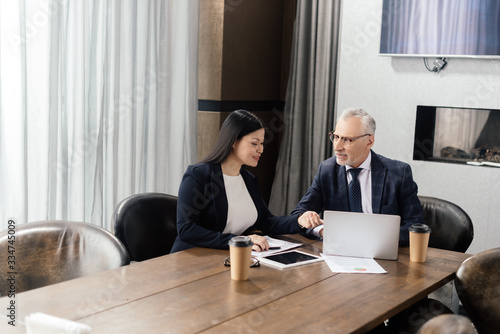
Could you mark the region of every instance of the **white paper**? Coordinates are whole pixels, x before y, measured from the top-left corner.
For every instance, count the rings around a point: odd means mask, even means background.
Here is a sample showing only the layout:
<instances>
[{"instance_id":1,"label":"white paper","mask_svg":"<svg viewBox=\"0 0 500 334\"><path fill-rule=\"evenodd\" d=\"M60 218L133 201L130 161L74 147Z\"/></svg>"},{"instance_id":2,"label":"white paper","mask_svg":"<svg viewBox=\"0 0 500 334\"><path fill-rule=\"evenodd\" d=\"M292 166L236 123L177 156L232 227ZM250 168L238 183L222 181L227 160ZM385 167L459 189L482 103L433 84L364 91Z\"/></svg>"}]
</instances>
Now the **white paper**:
<instances>
[{"instance_id":1,"label":"white paper","mask_svg":"<svg viewBox=\"0 0 500 334\"><path fill-rule=\"evenodd\" d=\"M51 334L55 333L72 334L79 334L88 333L91 331L91 327L85 324L80 323L73 321L38 312L37 313L33 313L25 317L25 323L27 330L27 334Z\"/></svg>"},{"instance_id":2,"label":"white paper","mask_svg":"<svg viewBox=\"0 0 500 334\"><path fill-rule=\"evenodd\" d=\"M477 166L485 166L500 167L500 163L496 162L488 161L467 161L467 164Z\"/></svg>"},{"instance_id":3,"label":"white paper","mask_svg":"<svg viewBox=\"0 0 500 334\"><path fill-rule=\"evenodd\" d=\"M496 162L488 161L484 161L483 164L488 166L499 167L500 167L500 163Z\"/></svg>"},{"instance_id":4,"label":"white paper","mask_svg":"<svg viewBox=\"0 0 500 334\"><path fill-rule=\"evenodd\" d=\"M265 236L268 242L270 247L275 247L279 249L271 249L267 251L258 252L256 251L252 251L252 256L257 257L262 257L282 252L291 249L296 248L302 246L302 243L294 243L278 239L272 238L268 236Z\"/></svg>"},{"instance_id":5,"label":"white paper","mask_svg":"<svg viewBox=\"0 0 500 334\"><path fill-rule=\"evenodd\" d=\"M368 258L351 257L320 254L325 260L332 272L339 273L376 273L378 274L383 273L387 273L374 259Z\"/></svg>"}]
</instances>

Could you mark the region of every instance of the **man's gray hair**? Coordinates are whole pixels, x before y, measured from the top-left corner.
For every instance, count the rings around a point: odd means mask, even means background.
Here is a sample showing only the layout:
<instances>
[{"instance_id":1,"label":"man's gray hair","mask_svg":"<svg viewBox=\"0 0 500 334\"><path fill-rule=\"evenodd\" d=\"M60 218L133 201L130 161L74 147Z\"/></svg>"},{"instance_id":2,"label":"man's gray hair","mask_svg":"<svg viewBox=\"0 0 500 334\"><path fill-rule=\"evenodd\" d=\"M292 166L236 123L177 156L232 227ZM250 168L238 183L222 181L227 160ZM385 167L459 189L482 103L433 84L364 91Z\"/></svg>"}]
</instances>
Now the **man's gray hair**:
<instances>
[{"instance_id":1,"label":"man's gray hair","mask_svg":"<svg viewBox=\"0 0 500 334\"><path fill-rule=\"evenodd\" d=\"M352 107L344 110L341 115L340 114L339 120L345 120L352 117L358 117L361 119L362 125L365 131L363 132L373 135L375 134L376 127L376 123L372 116L369 115L365 110L357 108L352 108Z\"/></svg>"}]
</instances>

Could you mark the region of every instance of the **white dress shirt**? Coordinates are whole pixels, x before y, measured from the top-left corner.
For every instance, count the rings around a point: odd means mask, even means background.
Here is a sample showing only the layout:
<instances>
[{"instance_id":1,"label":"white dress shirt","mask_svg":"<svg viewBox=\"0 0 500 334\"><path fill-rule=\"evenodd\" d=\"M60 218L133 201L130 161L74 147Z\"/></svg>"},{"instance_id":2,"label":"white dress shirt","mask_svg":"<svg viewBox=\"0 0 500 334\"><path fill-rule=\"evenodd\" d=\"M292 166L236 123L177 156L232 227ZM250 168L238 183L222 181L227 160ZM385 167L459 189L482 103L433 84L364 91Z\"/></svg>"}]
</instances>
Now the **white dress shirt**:
<instances>
[{"instance_id":1,"label":"white dress shirt","mask_svg":"<svg viewBox=\"0 0 500 334\"><path fill-rule=\"evenodd\" d=\"M358 178L360 184L362 199L362 209L363 213L373 213L372 204L371 169L371 151L367 158L358 168L362 168L361 172L359 173ZM348 185L352 180L352 176L348 169L354 168L350 166L346 166Z\"/></svg>"},{"instance_id":2,"label":"white dress shirt","mask_svg":"<svg viewBox=\"0 0 500 334\"><path fill-rule=\"evenodd\" d=\"M227 222L223 233L230 233L240 235L255 223L258 217L258 213L255 205L249 193L241 174L237 176L231 176L223 174L225 188L228 205Z\"/></svg>"}]
</instances>

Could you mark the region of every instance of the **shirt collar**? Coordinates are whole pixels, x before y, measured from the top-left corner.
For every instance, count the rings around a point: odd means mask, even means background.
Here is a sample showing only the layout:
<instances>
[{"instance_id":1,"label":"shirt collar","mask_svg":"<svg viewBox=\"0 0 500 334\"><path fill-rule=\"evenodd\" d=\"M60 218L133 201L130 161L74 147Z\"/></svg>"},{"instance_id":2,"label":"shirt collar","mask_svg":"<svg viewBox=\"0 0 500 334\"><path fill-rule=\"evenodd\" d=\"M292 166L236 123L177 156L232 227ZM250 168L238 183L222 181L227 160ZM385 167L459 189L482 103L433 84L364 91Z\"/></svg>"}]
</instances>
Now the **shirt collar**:
<instances>
[{"instance_id":1,"label":"shirt collar","mask_svg":"<svg viewBox=\"0 0 500 334\"><path fill-rule=\"evenodd\" d=\"M369 153L369 154L365 160L358 168L366 169L367 170L371 170L371 149ZM348 164L346 167L346 171L353 168L353 167L350 166Z\"/></svg>"}]
</instances>

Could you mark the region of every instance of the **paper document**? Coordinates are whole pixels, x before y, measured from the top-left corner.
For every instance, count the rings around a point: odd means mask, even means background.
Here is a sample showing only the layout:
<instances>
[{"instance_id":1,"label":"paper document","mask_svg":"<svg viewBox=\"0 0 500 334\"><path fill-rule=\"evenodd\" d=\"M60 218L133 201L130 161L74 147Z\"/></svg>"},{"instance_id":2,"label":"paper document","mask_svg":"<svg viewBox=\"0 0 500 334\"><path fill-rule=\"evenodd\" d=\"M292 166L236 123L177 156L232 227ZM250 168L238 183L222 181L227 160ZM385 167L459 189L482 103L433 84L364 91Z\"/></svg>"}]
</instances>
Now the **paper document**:
<instances>
[{"instance_id":1,"label":"paper document","mask_svg":"<svg viewBox=\"0 0 500 334\"><path fill-rule=\"evenodd\" d=\"M467 164L471 165L480 166L485 166L500 167L500 163L491 161L467 161Z\"/></svg>"},{"instance_id":2,"label":"paper document","mask_svg":"<svg viewBox=\"0 0 500 334\"><path fill-rule=\"evenodd\" d=\"M39 312L29 314L25 318L26 330L27 334L54 333L79 334L91 333L91 327L85 324Z\"/></svg>"},{"instance_id":3,"label":"paper document","mask_svg":"<svg viewBox=\"0 0 500 334\"><path fill-rule=\"evenodd\" d=\"M268 251L256 252L258 251L252 251L252 256L258 257L262 257L282 252L291 249L296 248L302 246L302 243L295 243L269 237L270 236L265 236L269 244L270 248Z\"/></svg>"},{"instance_id":4,"label":"paper document","mask_svg":"<svg viewBox=\"0 0 500 334\"><path fill-rule=\"evenodd\" d=\"M387 273L374 259L353 257L339 256L320 254L325 260L332 272L339 273Z\"/></svg>"}]
</instances>

